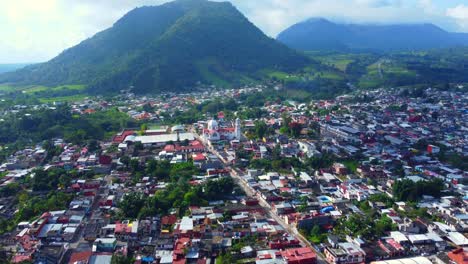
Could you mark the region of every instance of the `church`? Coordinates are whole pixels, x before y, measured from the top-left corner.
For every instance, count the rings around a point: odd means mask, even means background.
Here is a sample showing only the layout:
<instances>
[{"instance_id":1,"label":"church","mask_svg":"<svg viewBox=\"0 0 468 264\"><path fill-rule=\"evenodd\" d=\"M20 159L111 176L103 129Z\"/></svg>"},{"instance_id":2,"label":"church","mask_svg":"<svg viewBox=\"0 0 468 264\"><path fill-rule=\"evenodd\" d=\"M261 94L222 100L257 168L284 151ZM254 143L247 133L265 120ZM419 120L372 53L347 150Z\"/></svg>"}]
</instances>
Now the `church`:
<instances>
[{"instance_id":1,"label":"church","mask_svg":"<svg viewBox=\"0 0 468 264\"><path fill-rule=\"evenodd\" d=\"M236 118L234 127L229 127L220 125L216 120L213 119L207 122L207 127L203 129L203 134L202 136L205 140L213 142L224 140L230 141L235 139L240 140L241 138L241 122L239 118Z\"/></svg>"}]
</instances>

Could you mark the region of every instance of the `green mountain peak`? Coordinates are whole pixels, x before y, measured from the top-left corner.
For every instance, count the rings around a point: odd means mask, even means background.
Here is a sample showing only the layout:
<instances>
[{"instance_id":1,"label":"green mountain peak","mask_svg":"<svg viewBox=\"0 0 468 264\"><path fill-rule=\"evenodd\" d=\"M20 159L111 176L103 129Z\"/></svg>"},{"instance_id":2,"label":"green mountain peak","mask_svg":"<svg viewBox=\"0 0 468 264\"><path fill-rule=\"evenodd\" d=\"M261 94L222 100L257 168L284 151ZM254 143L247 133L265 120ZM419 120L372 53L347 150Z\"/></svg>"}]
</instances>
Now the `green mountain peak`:
<instances>
[{"instance_id":1,"label":"green mountain peak","mask_svg":"<svg viewBox=\"0 0 468 264\"><path fill-rule=\"evenodd\" d=\"M42 64L34 65L12 73L0 75L0 82L11 82L25 84L57 85L74 83L88 85L93 92L100 93L116 91L133 86L136 92L144 93L182 90L194 87L197 83L230 85L238 83L242 80L258 78L258 72L265 68L283 70L296 70L307 64L309 59L266 36L228 2L214 2L203 0L177 0L158 6L147 6L134 9L120 19L110 28L99 33L62 53L50 61Z\"/></svg>"}]
</instances>

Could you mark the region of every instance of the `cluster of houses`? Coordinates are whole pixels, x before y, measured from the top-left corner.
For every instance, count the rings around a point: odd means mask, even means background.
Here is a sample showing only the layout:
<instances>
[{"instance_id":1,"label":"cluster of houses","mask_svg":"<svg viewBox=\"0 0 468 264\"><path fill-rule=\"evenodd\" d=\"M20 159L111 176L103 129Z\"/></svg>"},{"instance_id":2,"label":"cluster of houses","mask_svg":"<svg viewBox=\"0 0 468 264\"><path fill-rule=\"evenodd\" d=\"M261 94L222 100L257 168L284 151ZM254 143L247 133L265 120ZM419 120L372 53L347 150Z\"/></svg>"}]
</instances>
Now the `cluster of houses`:
<instances>
[{"instance_id":1,"label":"cluster of houses","mask_svg":"<svg viewBox=\"0 0 468 264\"><path fill-rule=\"evenodd\" d=\"M467 263L468 249L468 196L466 184L468 173L446 157L467 157L468 99L464 93L438 91L427 89L423 98L409 98L398 95L396 91L368 91L355 95L303 104L292 102L268 102L262 108L267 115L257 119L243 120L236 118L227 121L222 111L215 118L182 125L127 129L114 136L111 141L99 142L99 151L57 140L53 144L60 147L61 153L51 158L43 147L36 146L19 151L7 159L0 167L0 188L22 182L39 165L46 169L57 167L98 175L94 178L76 179L60 190L73 195L73 199L65 210L44 212L41 216L18 224L14 230L0 237L0 243L11 258L12 264L27 261L38 263L110 263L113 256L133 256L136 263L180 264L185 263L214 263L216 258L228 253L248 263L310 264L327 262L345 264L398 262L394 263ZM174 164L190 161L200 170L199 175L194 175L190 183L195 185L207 180L233 176L245 192L245 196L225 201L212 201L205 207L190 207L186 215L179 215L176 210L168 214L139 219L113 220L112 215L118 211L119 204L125 195L136 192L151 195L167 186L166 182L145 175L136 181L122 157L131 157L142 163L154 159ZM93 100L72 104L72 111L77 114L88 114L115 106L136 120L161 121L175 113L217 97L236 98L240 94L258 91L261 87L251 89L216 91L167 96L159 99L124 94L114 101ZM364 204L376 211L376 216L389 218L395 229L371 241L357 236L339 236L333 232L335 226L352 214L364 214L357 204ZM416 203L397 201L390 205L370 200L377 194L393 197L392 189L396 182L405 179L415 182L436 179L442 179L445 191L441 197L424 196ZM257 159L267 161L296 159L303 165L309 161L333 157L331 164L317 168L284 164L281 169L255 169L248 166ZM17 210L11 197L1 197L0 214L4 219L13 219ZM321 243L312 244L300 231L308 230L318 225L327 238ZM258 122L264 122L270 132L260 139L248 139ZM299 134L281 133L286 115L290 118L288 127L300 127ZM415 208L424 209L429 217L410 217L405 213Z\"/></svg>"}]
</instances>

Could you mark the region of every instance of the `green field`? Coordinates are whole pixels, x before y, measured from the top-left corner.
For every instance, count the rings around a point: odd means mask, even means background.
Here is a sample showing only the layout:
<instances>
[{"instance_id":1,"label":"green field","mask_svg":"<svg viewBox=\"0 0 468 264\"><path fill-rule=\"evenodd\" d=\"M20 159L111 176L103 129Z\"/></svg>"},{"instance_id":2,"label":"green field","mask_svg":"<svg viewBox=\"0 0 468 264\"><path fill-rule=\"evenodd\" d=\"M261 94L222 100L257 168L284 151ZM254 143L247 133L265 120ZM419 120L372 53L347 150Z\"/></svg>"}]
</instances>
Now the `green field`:
<instances>
[{"instance_id":1,"label":"green field","mask_svg":"<svg viewBox=\"0 0 468 264\"><path fill-rule=\"evenodd\" d=\"M276 78L277 80L289 82L287 81L299 81L303 79L299 76L300 75L285 73L287 72L275 71L265 71L264 73L270 78Z\"/></svg>"},{"instance_id":2,"label":"green field","mask_svg":"<svg viewBox=\"0 0 468 264\"><path fill-rule=\"evenodd\" d=\"M354 62L355 60L355 55L351 54L334 54L330 55L318 55L314 57L322 63L328 66L333 67L337 69L342 72L346 72L348 65Z\"/></svg>"},{"instance_id":3,"label":"green field","mask_svg":"<svg viewBox=\"0 0 468 264\"><path fill-rule=\"evenodd\" d=\"M87 87L84 85L65 85L53 87L49 87L40 85L28 85L24 86L20 85L0 84L0 91L3 92L10 92L21 91L24 93L35 93L47 91L59 91L68 90L81 91L85 89Z\"/></svg>"},{"instance_id":4,"label":"green field","mask_svg":"<svg viewBox=\"0 0 468 264\"><path fill-rule=\"evenodd\" d=\"M90 96L83 94L76 94L78 95L62 96L58 97L42 98L38 98L41 103L45 103L62 102L69 102L80 101L85 99Z\"/></svg>"},{"instance_id":5,"label":"green field","mask_svg":"<svg viewBox=\"0 0 468 264\"><path fill-rule=\"evenodd\" d=\"M0 93L3 93L7 95L17 94L19 93L25 96L29 96L39 100L39 102L43 103L62 102L69 102L82 100L89 96L85 93L86 85L64 85L52 87L49 87L41 85L20 85L0 84Z\"/></svg>"},{"instance_id":6,"label":"green field","mask_svg":"<svg viewBox=\"0 0 468 264\"><path fill-rule=\"evenodd\" d=\"M417 77L417 73L408 69L404 64L391 60L381 59L370 65L366 67L367 73L362 76L359 80L359 87L366 89L371 88L377 88L382 86L388 83L392 83L392 80L398 80L413 79Z\"/></svg>"}]
</instances>

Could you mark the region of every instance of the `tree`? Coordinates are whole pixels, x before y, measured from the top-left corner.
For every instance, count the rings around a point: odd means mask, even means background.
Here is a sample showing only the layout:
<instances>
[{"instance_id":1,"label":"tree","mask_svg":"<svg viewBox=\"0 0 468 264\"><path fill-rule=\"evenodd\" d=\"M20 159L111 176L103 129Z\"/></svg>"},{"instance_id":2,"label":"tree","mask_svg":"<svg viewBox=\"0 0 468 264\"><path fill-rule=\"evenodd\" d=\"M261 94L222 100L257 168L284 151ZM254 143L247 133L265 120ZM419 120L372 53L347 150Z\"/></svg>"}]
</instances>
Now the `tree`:
<instances>
[{"instance_id":1,"label":"tree","mask_svg":"<svg viewBox=\"0 0 468 264\"><path fill-rule=\"evenodd\" d=\"M0 197L9 197L17 194L21 189L20 185L17 183L11 183L1 188L0 189Z\"/></svg>"},{"instance_id":2,"label":"tree","mask_svg":"<svg viewBox=\"0 0 468 264\"><path fill-rule=\"evenodd\" d=\"M266 135L268 128L265 122L261 121L256 121L255 124L255 129L254 127L256 138L262 139Z\"/></svg>"},{"instance_id":3,"label":"tree","mask_svg":"<svg viewBox=\"0 0 468 264\"><path fill-rule=\"evenodd\" d=\"M225 177L218 180L214 180L206 182L204 196L206 200L216 200L231 194L233 190L234 186L234 183L231 177Z\"/></svg>"},{"instance_id":4,"label":"tree","mask_svg":"<svg viewBox=\"0 0 468 264\"><path fill-rule=\"evenodd\" d=\"M89 140L87 145L88 149L90 152L94 152L100 150L101 148L100 144L99 143L96 139L92 139L90 140Z\"/></svg>"},{"instance_id":5,"label":"tree","mask_svg":"<svg viewBox=\"0 0 468 264\"><path fill-rule=\"evenodd\" d=\"M216 258L216 264L230 264L235 263L234 258L231 253L227 252L222 254Z\"/></svg>"},{"instance_id":6,"label":"tree","mask_svg":"<svg viewBox=\"0 0 468 264\"><path fill-rule=\"evenodd\" d=\"M331 167L329 166L333 165L334 159L332 156L325 154L319 157L313 157L309 158L305 161L305 165L308 167L310 167L316 170Z\"/></svg>"},{"instance_id":7,"label":"tree","mask_svg":"<svg viewBox=\"0 0 468 264\"><path fill-rule=\"evenodd\" d=\"M143 207L145 203L145 198L142 193L132 192L126 194L118 205L122 212L124 217L135 219L139 216L140 211Z\"/></svg>"},{"instance_id":8,"label":"tree","mask_svg":"<svg viewBox=\"0 0 468 264\"><path fill-rule=\"evenodd\" d=\"M300 135L301 129L302 131L302 127L299 123L295 122L291 122L289 125L290 135L294 137L299 137Z\"/></svg>"},{"instance_id":9,"label":"tree","mask_svg":"<svg viewBox=\"0 0 468 264\"><path fill-rule=\"evenodd\" d=\"M130 164L130 159L131 161L130 157L126 156L122 156L120 159L120 162L125 165L126 168L128 168Z\"/></svg>"},{"instance_id":10,"label":"tree","mask_svg":"<svg viewBox=\"0 0 468 264\"><path fill-rule=\"evenodd\" d=\"M111 264L133 264L134 262L134 260L132 258L116 254L117 255L113 255L111 259Z\"/></svg>"},{"instance_id":11,"label":"tree","mask_svg":"<svg viewBox=\"0 0 468 264\"><path fill-rule=\"evenodd\" d=\"M132 172L139 172L141 168L140 166L140 162L139 159L135 158L133 159L131 159L129 163L129 167Z\"/></svg>"},{"instance_id":12,"label":"tree","mask_svg":"<svg viewBox=\"0 0 468 264\"><path fill-rule=\"evenodd\" d=\"M397 230L397 226L396 225L392 223L392 221L388 216L384 215L375 223L374 232L377 237L379 237L384 236L387 232Z\"/></svg>"},{"instance_id":13,"label":"tree","mask_svg":"<svg viewBox=\"0 0 468 264\"><path fill-rule=\"evenodd\" d=\"M393 195L396 200L405 201L418 201L424 195L430 195L436 197L440 197L441 192L444 188L444 184L442 180L438 179L434 179L430 181L426 181L422 180L423 181L414 182L411 180L405 179L403 180L399 180L394 183L393 188Z\"/></svg>"},{"instance_id":14,"label":"tree","mask_svg":"<svg viewBox=\"0 0 468 264\"><path fill-rule=\"evenodd\" d=\"M280 133L280 134L284 135L288 134L289 130L288 127L282 126L279 131Z\"/></svg>"},{"instance_id":15,"label":"tree","mask_svg":"<svg viewBox=\"0 0 468 264\"><path fill-rule=\"evenodd\" d=\"M143 105L143 111L150 113L151 113L155 110L154 109L148 102L147 104Z\"/></svg>"}]
</instances>

